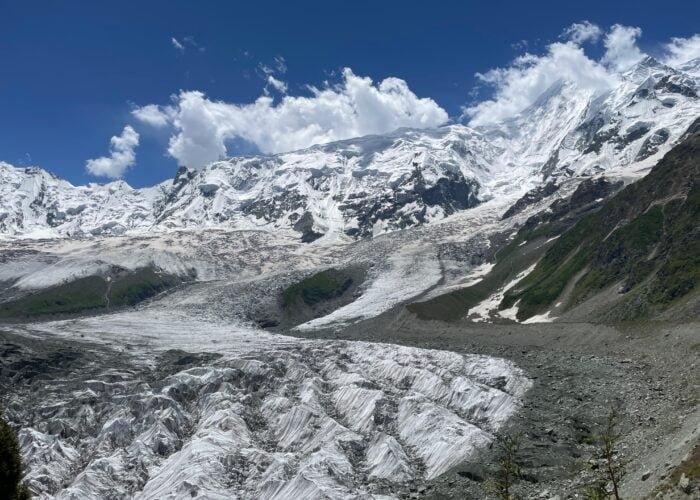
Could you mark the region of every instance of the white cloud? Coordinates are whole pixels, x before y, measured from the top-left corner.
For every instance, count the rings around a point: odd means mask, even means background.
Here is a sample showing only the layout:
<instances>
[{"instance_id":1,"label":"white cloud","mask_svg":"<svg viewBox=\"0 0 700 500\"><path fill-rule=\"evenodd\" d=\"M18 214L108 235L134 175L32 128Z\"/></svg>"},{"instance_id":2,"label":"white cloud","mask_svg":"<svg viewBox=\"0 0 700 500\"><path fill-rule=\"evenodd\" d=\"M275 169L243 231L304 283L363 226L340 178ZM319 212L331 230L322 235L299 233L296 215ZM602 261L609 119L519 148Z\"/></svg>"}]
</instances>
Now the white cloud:
<instances>
[{"instance_id":1,"label":"white cloud","mask_svg":"<svg viewBox=\"0 0 700 500\"><path fill-rule=\"evenodd\" d=\"M165 108L152 104L141 107L137 108L132 111L132 115L141 121L155 127L163 127L167 125L171 118L168 107Z\"/></svg>"},{"instance_id":2,"label":"white cloud","mask_svg":"<svg viewBox=\"0 0 700 500\"><path fill-rule=\"evenodd\" d=\"M606 50L601 62L616 71L622 71L629 68L642 59L644 55L636 44L636 40L641 36L642 30L637 27L631 27L616 24L611 29L606 36L604 42Z\"/></svg>"},{"instance_id":3,"label":"white cloud","mask_svg":"<svg viewBox=\"0 0 700 500\"><path fill-rule=\"evenodd\" d=\"M258 68L260 72L261 72L265 75L271 75L275 73L275 71L272 67L262 62L258 64Z\"/></svg>"},{"instance_id":4,"label":"white cloud","mask_svg":"<svg viewBox=\"0 0 700 500\"><path fill-rule=\"evenodd\" d=\"M234 104L210 100L203 93L195 91L183 91L176 98L172 108L154 108L167 116L177 132L171 137L168 152L183 165L199 167L226 155L225 141L234 138L241 138L254 144L264 153L276 153L307 147L311 145L370 134L386 133L401 127L413 127L420 128L437 126L447 121L449 115L431 98L419 98L410 90L406 82L397 78L388 78L376 84L370 78L357 76L346 67L341 84L320 88L310 87L312 96L286 96L276 105L270 96L261 96L251 104ZM138 118L153 116L153 108L141 113L143 107L132 112ZM146 118L144 122L151 123L159 121Z\"/></svg>"},{"instance_id":5,"label":"white cloud","mask_svg":"<svg viewBox=\"0 0 700 500\"><path fill-rule=\"evenodd\" d=\"M264 94L253 103L235 104L211 100L198 91L182 91L169 106L147 105L132 112L140 121L156 127L171 126L175 129L168 148L169 154L187 166L200 166L226 155L226 142L231 139L241 139L254 145L263 153L276 153L305 147L315 144L369 134L385 133L400 127L433 127L448 121L448 114L431 98L418 98L403 80L391 77L376 83L369 78L357 76L349 69L343 70L341 83L318 88L307 86L311 96L289 96L287 84L281 76L288 70L284 58L278 55L267 63L259 63L255 70L265 82ZM475 75L481 82L495 89L490 98L462 110L474 126L505 120L521 112L534 103L551 87L561 81L572 83L574 88L591 95L600 95L618 84L621 72L627 70L645 56L636 43L642 32L640 28L617 24L604 31L600 26L585 20L567 27L560 36L564 39L547 46L543 54L524 53L509 65ZM674 38L665 47L667 65L677 65L700 56L700 34L687 38ZM586 42L597 42L603 37L605 51L600 59L589 58L582 47ZM181 45L187 49L195 40L184 37ZM282 94L281 100L270 95L272 88ZM524 51L528 45L523 41L517 47Z\"/></svg>"},{"instance_id":6,"label":"white cloud","mask_svg":"<svg viewBox=\"0 0 700 500\"><path fill-rule=\"evenodd\" d=\"M286 73L287 69L286 61L284 57L280 56L276 56L273 60L277 72L282 74Z\"/></svg>"},{"instance_id":7,"label":"white cloud","mask_svg":"<svg viewBox=\"0 0 700 500\"><path fill-rule=\"evenodd\" d=\"M677 66L697 58L700 58L700 34L696 34L688 38L672 38L670 43L668 43L665 47L667 54L666 58L664 60L665 63L671 66Z\"/></svg>"},{"instance_id":8,"label":"white cloud","mask_svg":"<svg viewBox=\"0 0 700 500\"><path fill-rule=\"evenodd\" d=\"M581 22L572 24L572 25L565 29L562 36L578 45L579 45L588 41L596 42L602 34L601 27L586 20Z\"/></svg>"},{"instance_id":9,"label":"white cloud","mask_svg":"<svg viewBox=\"0 0 700 500\"><path fill-rule=\"evenodd\" d=\"M597 95L610 89L618 83L620 72L629 68L645 56L635 43L641 32L640 28L623 26L618 24L611 27L604 37L605 52L599 62L588 57L581 46L583 42L599 40L603 33L600 27L588 21L582 21L565 29L562 36L569 41L552 43L548 46L545 55L535 55L526 53L513 61L510 66L493 69L485 73L476 73L480 81L493 87L495 91L492 98L464 109L464 115L471 118L471 125L480 125L500 121L514 116L533 104L541 95L555 83L562 81L573 83L577 89ZM680 42L679 47L686 46Z\"/></svg>"},{"instance_id":10,"label":"white cloud","mask_svg":"<svg viewBox=\"0 0 700 500\"><path fill-rule=\"evenodd\" d=\"M549 88L558 81L567 81L572 82L582 89L596 93L605 91L615 84L617 78L597 62L587 57L582 49L575 43L571 41L563 43L557 42L548 46L546 55L538 56L527 53L517 58L510 67L493 69L477 76L481 81L495 87L495 92L493 98L477 104L464 110L466 115L471 117L471 125L481 125L507 119L522 111L532 104Z\"/></svg>"},{"instance_id":11,"label":"white cloud","mask_svg":"<svg viewBox=\"0 0 700 500\"><path fill-rule=\"evenodd\" d=\"M286 94L288 89L287 84L283 81L279 80L273 76L272 75L268 75L267 81L270 86L271 86L279 92L283 94Z\"/></svg>"},{"instance_id":12,"label":"white cloud","mask_svg":"<svg viewBox=\"0 0 700 500\"><path fill-rule=\"evenodd\" d=\"M136 156L134 149L139 145L139 134L130 126L126 126L123 130L121 136L113 136L110 141L110 155L106 157L102 157L95 159L91 159L86 162L86 168L89 173L96 176L107 177L116 179L121 177L127 169L135 163Z\"/></svg>"},{"instance_id":13,"label":"white cloud","mask_svg":"<svg viewBox=\"0 0 700 500\"><path fill-rule=\"evenodd\" d=\"M174 37L171 38L171 42L176 49L184 53L188 48L204 52L205 48L198 43L193 36L189 35L182 38L181 41Z\"/></svg>"},{"instance_id":14,"label":"white cloud","mask_svg":"<svg viewBox=\"0 0 700 500\"><path fill-rule=\"evenodd\" d=\"M185 50L185 46L174 37L172 37L171 40L171 42L175 48L179 50L184 52Z\"/></svg>"},{"instance_id":15,"label":"white cloud","mask_svg":"<svg viewBox=\"0 0 700 500\"><path fill-rule=\"evenodd\" d=\"M258 63L257 70L265 77L276 74L281 75L287 73L287 67L285 58L281 56L275 56L269 65L263 62Z\"/></svg>"}]
</instances>

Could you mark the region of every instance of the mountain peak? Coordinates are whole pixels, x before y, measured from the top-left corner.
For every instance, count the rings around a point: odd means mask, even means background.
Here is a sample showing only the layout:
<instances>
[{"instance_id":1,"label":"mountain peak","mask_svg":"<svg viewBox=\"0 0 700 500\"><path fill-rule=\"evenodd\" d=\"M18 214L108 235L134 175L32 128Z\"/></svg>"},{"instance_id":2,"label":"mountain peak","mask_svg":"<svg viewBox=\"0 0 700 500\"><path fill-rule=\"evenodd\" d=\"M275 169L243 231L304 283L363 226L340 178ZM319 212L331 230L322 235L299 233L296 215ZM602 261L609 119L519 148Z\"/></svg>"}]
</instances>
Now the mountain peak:
<instances>
[{"instance_id":1,"label":"mountain peak","mask_svg":"<svg viewBox=\"0 0 700 500\"><path fill-rule=\"evenodd\" d=\"M651 56L647 56L622 74L622 78L633 82L637 84L642 84L651 77L655 79L659 79L666 75L676 73L676 70L662 63Z\"/></svg>"},{"instance_id":2,"label":"mountain peak","mask_svg":"<svg viewBox=\"0 0 700 500\"><path fill-rule=\"evenodd\" d=\"M688 61L677 67L678 70L694 77L700 78L700 57L698 57Z\"/></svg>"},{"instance_id":3,"label":"mountain peak","mask_svg":"<svg viewBox=\"0 0 700 500\"><path fill-rule=\"evenodd\" d=\"M22 235L49 230L58 236L106 235L176 229L222 228L286 231L308 242L326 236L332 240L362 238L439 220L489 199L506 200L540 184L545 171L548 178L595 175L611 169L624 170L668 150L700 114L697 81L648 56L628 72L620 85L612 92L598 96L561 78L549 86L532 105L511 120L476 128L455 124L426 130L402 129L383 135L372 135L318 145L306 149L269 156L237 157L213 163L199 171L180 166L172 180L150 188L134 189L123 181L75 187L37 168L19 169L0 162L0 201L0 234Z\"/></svg>"}]
</instances>

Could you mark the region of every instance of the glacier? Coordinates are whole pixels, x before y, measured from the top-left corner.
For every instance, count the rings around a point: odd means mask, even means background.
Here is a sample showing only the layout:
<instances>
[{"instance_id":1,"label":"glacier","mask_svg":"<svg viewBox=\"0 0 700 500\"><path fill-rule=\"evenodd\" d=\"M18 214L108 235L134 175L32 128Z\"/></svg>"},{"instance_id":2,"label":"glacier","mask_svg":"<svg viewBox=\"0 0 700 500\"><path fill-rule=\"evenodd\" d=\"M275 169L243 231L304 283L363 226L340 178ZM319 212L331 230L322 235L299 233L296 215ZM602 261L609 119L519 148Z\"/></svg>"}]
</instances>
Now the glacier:
<instances>
[{"instance_id":1,"label":"glacier","mask_svg":"<svg viewBox=\"0 0 700 500\"><path fill-rule=\"evenodd\" d=\"M363 265L368 274L351 303L300 325L296 333L341 329L404 304L474 284L491 270L485 259L495 235L511 235L527 218L573 192L582 180L604 176L629 183L643 175L676 143L700 114L698 67L670 68L649 57L620 75L617 88L596 95L561 80L529 108L506 122L476 127L457 123L431 130L402 129L390 134L352 139L276 155L224 159L199 170L181 167L172 180L138 190L121 181L77 187L38 167L20 168L0 162L0 283L5 284L2 300L92 275L105 275L112 267L129 270L150 268L191 279L186 286L124 311L72 319L8 325L14 333L36 341L63 339L96 356L94 362L75 372L28 387L19 383L8 396L7 417L19 427L27 481L38 498L134 497L139 498L392 498L399 486L437 477L465 460L474 460L521 406L533 381L513 363L497 358L375 343L300 339L259 329L244 312L274 299L274 292L320 269ZM558 192L504 219L507 209L527 192L548 182L558 185ZM463 315L491 318L505 290L514 281ZM512 319L518 306L495 314Z\"/></svg>"},{"instance_id":2,"label":"glacier","mask_svg":"<svg viewBox=\"0 0 700 500\"><path fill-rule=\"evenodd\" d=\"M94 367L81 379L62 378L46 380L39 392L18 390L7 403L9 417L23 410L26 422L19 435L27 470L26 479L38 498L94 498L106 496L148 498L392 498L393 487L419 478L432 479L469 458L493 440L494 435L520 405L532 381L511 362L495 358L376 343L337 341L301 340L225 324L206 323L162 309L16 327L24 335L35 338L63 336L101 344L119 354L119 364ZM207 364L143 378L142 371L162 355L194 349L217 356Z\"/></svg>"}]
</instances>

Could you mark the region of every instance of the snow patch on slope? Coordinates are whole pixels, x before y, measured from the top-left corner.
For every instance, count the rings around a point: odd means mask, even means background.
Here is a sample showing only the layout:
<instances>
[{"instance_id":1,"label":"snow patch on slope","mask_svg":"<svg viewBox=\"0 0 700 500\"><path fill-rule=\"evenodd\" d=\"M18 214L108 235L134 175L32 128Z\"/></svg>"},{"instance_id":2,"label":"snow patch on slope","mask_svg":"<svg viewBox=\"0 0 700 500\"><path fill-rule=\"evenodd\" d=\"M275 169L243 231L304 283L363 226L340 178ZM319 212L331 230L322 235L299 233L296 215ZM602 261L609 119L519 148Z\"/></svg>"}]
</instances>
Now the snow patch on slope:
<instances>
[{"instance_id":1,"label":"snow patch on slope","mask_svg":"<svg viewBox=\"0 0 700 500\"><path fill-rule=\"evenodd\" d=\"M514 319L517 313L517 304L511 308L506 310L500 311L498 309L505 295L505 293L532 272L536 266L535 263L520 273L512 280L502 287L495 293L475 306L469 309L466 316L475 322L488 322L494 314L507 319Z\"/></svg>"}]
</instances>

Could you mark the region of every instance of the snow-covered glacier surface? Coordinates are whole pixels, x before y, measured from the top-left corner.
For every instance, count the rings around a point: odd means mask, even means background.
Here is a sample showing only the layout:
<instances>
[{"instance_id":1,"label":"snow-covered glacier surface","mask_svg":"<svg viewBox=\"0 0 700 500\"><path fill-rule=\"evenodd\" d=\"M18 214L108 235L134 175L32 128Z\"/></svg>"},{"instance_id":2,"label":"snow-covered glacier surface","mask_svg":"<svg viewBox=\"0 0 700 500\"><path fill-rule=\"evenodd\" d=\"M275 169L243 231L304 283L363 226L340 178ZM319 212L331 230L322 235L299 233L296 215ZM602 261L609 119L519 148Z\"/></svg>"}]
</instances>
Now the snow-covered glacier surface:
<instances>
[{"instance_id":1,"label":"snow-covered glacier surface","mask_svg":"<svg viewBox=\"0 0 700 500\"><path fill-rule=\"evenodd\" d=\"M388 258L385 267L371 283L360 297L351 303L334 311L327 315L310 321L298 326L298 330L311 330L319 328L336 328L365 319L377 316L398 304L416 297L438 283L442 277L442 271L439 260L434 251L427 249L425 245L415 244L405 246Z\"/></svg>"},{"instance_id":2,"label":"snow-covered glacier surface","mask_svg":"<svg viewBox=\"0 0 700 500\"><path fill-rule=\"evenodd\" d=\"M366 342L301 340L228 325L203 323L174 313L139 311L92 318L16 327L29 337L81 336L87 348L112 350L115 354L82 373L48 379L41 388L16 392L7 406L10 418L22 421L20 439L27 470L26 478L39 498L285 498L390 498L399 484L436 477L488 445L499 428L517 410L531 382L513 362L489 357ZM164 357L172 360L165 368Z\"/></svg>"}]
</instances>

